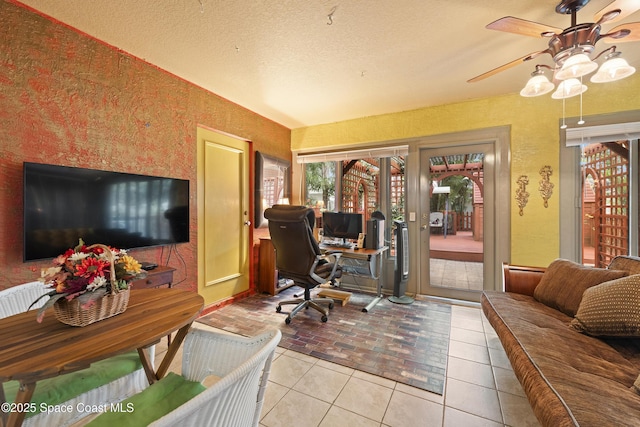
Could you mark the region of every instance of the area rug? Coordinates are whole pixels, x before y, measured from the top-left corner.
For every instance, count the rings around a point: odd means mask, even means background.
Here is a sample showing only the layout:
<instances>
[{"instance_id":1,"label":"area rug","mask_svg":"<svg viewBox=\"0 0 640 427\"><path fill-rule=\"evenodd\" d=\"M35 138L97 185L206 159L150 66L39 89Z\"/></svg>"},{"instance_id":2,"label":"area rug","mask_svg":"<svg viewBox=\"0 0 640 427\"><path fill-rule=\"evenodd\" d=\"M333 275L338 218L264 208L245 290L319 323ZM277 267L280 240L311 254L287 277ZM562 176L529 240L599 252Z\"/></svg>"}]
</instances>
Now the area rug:
<instances>
[{"instance_id":1,"label":"area rug","mask_svg":"<svg viewBox=\"0 0 640 427\"><path fill-rule=\"evenodd\" d=\"M223 330L247 336L253 336L268 328L279 328L282 333L281 347L436 393L443 394L445 379L450 327L451 309L449 305L428 301L416 301L409 305L394 304L385 298L367 313L361 311L374 297L367 294L353 293L347 304L343 306L337 300L326 323L320 322L320 313L312 309L304 310L296 315L288 326L284 318L294 305L283 305L281 313L277 313L275 308L279 300L292 299L295 292L301 292L301 288L293 287L273 296L261 294L249 297L201 317L198 322Z\"/></svg>"}]
</instances>

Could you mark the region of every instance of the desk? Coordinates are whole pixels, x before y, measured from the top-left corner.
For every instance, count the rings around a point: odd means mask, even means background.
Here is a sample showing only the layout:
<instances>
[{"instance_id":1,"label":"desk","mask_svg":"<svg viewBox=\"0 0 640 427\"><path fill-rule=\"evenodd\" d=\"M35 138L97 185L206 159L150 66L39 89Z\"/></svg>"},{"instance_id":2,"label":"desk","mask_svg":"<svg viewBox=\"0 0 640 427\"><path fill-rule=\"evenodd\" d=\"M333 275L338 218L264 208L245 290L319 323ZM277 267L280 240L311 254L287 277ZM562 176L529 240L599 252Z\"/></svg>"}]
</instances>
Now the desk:
<instances>
[{"instance_id":1,"label":"desk","mask_svg":"<svg viewBox=\"0 0 640 427\"><path fill-rule=\"evenodd\" d=\"M41 324L36 322L36 310L0 319L0 384L10 380L20 380L21 388L16 397L16 403L28 403L32 397L37 381L86 368L94 362L137 349L150 384L154 383L165 375L192 323L204 306L203 297L195 293L177 289L132 289L126 312L83 327L71 327L58 321L50 309L46 314ZM158 369L154 372L146 348L158 342L163 337L178 329L178 331ZM7 413L0 413L0 426L20 426L24 418L24 412L11 412L7 418ZM5 402L4 390L0 386L0 404Z\"/></svg>"},{"instance_id":2,"label":"desk","mask_svg":"<svg viewBox=\"0 0 640 427\"><path fill-rule=\"evenodd\" d=\"M382 285L381 276L383 260L381 255L388 250L387 246L377 249L363 249L343 248L321 244L320 249L328 251L339 251L341 255L339 262L343 269L343 274L346 274L369 277L377 281L377 296L361 311L367 312L379 302L384 296L382 293Z\"/></svg>"}]
</instances>

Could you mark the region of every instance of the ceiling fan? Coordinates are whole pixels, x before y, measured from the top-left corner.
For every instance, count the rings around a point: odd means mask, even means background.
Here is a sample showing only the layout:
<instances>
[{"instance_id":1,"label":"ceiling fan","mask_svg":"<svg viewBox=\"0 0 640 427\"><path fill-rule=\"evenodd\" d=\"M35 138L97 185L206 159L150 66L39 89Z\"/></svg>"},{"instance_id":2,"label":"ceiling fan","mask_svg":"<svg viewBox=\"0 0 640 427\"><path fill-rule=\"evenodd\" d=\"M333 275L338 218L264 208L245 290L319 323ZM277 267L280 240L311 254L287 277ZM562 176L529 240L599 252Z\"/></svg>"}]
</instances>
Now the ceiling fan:
<instances>
[{"instance_id":1,"label":"ceiling fan","mask_svg":"<svg viewBox=\"0 0 640 427\"><path fill-rule=\"evenodd\" d=\"M557 13L571 15L571 26L564 29L509 16L501 18L487 25L488 29L535 37L549 38L548 47L543 50L531 53L468 80L469 83L477 82L544 54L549 54L554 61L554 66L537 65L530 81L538 77L536 84L532 84L528 94L523 93L530 84L520 93L524 96L535 96L550 92L555 87L543 75L543 68L554 70L554 78L563 81L558 88L564 90L551 95L555 98L567 98L584 92L586 88L579 80L573 89L569 90L567 85L562 84L592 72L599 66L588 57L594 52L596 43L600 40L610 43L640 41L640 22L622 24L605 33L601 33L601 24L619 21L640 9L640 0L615 0L596 14L592 23L577 23L577 12L589 2L589 0L562 0L555 8ZM594 60L604 54L607 60L617 59L618 63L623 61L627 68L622 71L615 69L602 70L592 77L592 81L601 82L617 80L632 74L636 70L619 57L620 53L616 51L616 46L612 46L595 56Z\"/></svg>"}]
</instances>

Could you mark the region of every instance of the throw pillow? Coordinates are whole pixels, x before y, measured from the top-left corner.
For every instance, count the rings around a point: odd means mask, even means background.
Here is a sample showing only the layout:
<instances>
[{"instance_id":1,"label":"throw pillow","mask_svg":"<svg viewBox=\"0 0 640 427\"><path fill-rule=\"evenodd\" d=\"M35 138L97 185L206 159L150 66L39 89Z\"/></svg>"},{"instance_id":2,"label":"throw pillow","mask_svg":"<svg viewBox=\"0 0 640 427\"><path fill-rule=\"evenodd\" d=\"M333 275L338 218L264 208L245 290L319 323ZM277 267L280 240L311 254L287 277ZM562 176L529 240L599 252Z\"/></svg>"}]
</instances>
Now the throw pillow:
<instances>
[{"instance_id":1,"label":"throw pillow","mask_svg":"<svg viewBox=\"0 0 640 427\"><path fill-rule=\"evenodd\" d=\"M628 272L628 275L640 274L640 258L632 256L626 255L620 255L613 258L607 267L612 270L623 270Z\"/></svg>"},{"instance_id":2,"label":"throw pillow","mask_svg":"<svg viewBox=\"0 0 640 427\"><path fill-rule=\"evenodd\" d=\"M556 309L572 317L576 314L585 290L601 283L627 276L627 271L605 269L589 267L564 259L557 259L549 265L539 283L534 290L534 299L548 306Z\"/></svg>"},{"instance_id":3,"label":"throw pillow","mask_svg":"<svg viewBox=\"0 0 640 427\"><path fill-rule=\"evenodd\" d=\"M634 275L603 283L588 289L584 292L583 299L575 316L570 325L575 329L586 334L596 336L640 336L640 275Z\"/></svg>"}]
</instances>

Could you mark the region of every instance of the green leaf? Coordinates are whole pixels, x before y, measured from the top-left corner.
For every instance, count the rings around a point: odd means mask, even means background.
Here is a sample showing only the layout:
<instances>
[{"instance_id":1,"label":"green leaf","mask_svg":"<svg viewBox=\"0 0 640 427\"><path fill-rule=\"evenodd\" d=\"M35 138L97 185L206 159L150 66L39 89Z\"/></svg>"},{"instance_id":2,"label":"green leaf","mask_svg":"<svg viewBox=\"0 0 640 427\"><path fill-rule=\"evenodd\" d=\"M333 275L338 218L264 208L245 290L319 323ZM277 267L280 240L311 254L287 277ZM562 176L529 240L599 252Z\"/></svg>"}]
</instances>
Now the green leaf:
<instances>
[{"instance_id":1,"label":"green leaf","mask_svg":"<svg viewBox=\"0 0 640 427\"><path fill-rule=\"evenodd\" d=\"M79 243L74 249L75 252L79 252L85 244L85 243L82 238L79 238Z\"/></svg>"},{"instance_id":2,"label":"green leaf","mask_svg":"<svg viewBox=\"0 0 640 427\"><path fill-rule=\"evenodd\" d=\"M55 302L61 298L66 297L67 293L55 293L55 291L53 295L49 294L45 294L48 295L52 295L38 311L37 315L37 319L38 323L42 322L46 310L54 305Z\"/></svg>"}]
</instances>

